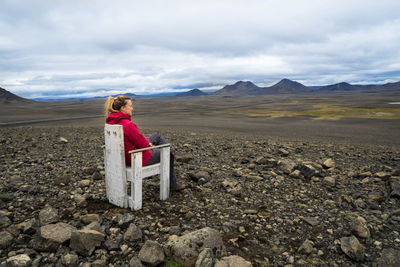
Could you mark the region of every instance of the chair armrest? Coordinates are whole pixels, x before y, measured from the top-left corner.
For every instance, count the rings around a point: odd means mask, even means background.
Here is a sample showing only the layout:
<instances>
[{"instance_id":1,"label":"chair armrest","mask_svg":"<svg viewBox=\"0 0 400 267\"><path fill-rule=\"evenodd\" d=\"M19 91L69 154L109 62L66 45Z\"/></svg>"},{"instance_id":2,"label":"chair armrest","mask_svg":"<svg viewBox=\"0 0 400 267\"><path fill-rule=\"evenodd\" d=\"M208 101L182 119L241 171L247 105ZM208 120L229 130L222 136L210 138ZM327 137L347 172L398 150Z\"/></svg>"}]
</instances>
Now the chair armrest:
<instances>
[{"instance_id":1,"label":"chair armrest","mask_svg":"<svg viewBox=\"0 0 400 267\"><path fill-rule=\"evenodd\" d=\"M139 149L128 151L128 153L132 153L131 154L140 152L153 149L160 148L168 147L171 145L169 144L162 144L164 145L152 146L148 147L140 149Z\"/></svg>"}]
</instances>

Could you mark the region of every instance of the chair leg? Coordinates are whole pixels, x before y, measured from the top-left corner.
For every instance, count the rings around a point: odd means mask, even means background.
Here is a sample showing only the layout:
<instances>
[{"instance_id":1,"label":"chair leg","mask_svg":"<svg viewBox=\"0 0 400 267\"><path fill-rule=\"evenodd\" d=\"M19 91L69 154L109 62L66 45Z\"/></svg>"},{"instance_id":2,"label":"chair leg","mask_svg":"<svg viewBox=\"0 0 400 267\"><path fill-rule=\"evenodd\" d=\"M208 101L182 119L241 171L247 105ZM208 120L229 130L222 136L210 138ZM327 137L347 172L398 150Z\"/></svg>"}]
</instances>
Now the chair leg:
<instances>
[{"instance_id":1,"label":"chair leg","mask_svg":"<svg viewBox=\"0 0 400 267\"><path fill-rule=\"evenodd\" d=\"M133 180L131 190L131 195L132 199L131 208L133 210L138 210L142 208L142 153L134 153L136 154L132 154L132 162Z\"/></svg>"},{"instance_id":2,"label":"chair leg","mask_svg":"<svg viewBox=\"0 0 400 267\"><path fill-rule=\"evenodd\" d=\"M170 187L170 147L166 147L161 149L160 158L160 200L164 200L168 199L169 195Z\"/></svg>"}]
</instances>

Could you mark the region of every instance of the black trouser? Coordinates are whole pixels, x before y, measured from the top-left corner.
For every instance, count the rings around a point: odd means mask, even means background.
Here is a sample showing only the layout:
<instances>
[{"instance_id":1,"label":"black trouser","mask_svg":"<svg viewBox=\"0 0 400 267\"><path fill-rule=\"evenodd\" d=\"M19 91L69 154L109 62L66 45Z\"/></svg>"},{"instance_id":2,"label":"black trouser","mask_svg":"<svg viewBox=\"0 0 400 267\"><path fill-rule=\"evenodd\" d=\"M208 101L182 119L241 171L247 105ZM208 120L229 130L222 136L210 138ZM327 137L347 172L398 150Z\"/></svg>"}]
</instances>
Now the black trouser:
<instances>
[{"instance_id":1,"label":"black trouser","mask_svg":"<svg viewBox=\"0 0 400 267\"><path fill-rule=\"evenodd\" d=\"M174 169L174 157L172 153L172 152L176 151L175 150L172 146L170 152L170 186L174 186L177 182L177 180ZM160 145L167 144L167 142L163 136L159 133L154 133L149 137L149 141L155 146ZM152 149L152 154L149 160L145 165L145 166L154 164L160 162L160 149Z\"/></svg>"}]
</instances>

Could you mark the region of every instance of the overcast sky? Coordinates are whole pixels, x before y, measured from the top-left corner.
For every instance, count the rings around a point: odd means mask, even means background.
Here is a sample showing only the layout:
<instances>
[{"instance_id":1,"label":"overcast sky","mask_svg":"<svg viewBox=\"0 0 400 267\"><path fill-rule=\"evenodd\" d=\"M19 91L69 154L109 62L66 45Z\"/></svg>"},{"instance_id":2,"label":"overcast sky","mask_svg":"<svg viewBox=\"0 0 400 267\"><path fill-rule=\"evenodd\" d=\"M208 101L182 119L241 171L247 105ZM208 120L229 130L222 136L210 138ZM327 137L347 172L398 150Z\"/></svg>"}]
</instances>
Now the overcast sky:
<instances>
[{"instance_id":1,"label":"overcast sky","mask_svg":"<svg viewBox=\"0 0 400 267\"><path fill-rule=\"evenodd\" d=\"M169 1L71 0L0 0L0 86L20 96L31 98L43 96L56 97L95 96L130 92L140 94L173 91L184 91L195 88L206 89L217 89L240 80L251 81L260 86L270 86L285 77L308 85L326 85L344 81L359 84L395 82L400 80L400 0L255 0Z\"/></svg>"}]
</instances>

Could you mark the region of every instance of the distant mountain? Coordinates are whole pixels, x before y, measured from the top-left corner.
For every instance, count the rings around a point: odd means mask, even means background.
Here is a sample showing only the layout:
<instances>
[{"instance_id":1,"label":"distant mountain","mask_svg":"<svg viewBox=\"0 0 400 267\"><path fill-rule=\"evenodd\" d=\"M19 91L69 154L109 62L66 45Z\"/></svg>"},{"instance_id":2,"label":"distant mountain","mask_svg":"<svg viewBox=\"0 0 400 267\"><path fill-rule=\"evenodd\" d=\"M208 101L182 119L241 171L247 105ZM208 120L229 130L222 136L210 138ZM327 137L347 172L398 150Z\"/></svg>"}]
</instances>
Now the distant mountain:
<instances>
[{"instance_id":1,"label":"distant mountain","mask_svg":"<svg viewBox=\"0 0 400 267\"><path fill-rule=\"evenodd\" d=\"M260 94L261 90L262 89L249 81L239 81L232 85L227 85L225 86L221 89L215 92L214 91L214 95L256 95Z\"/></svg>"},{"instance_id":2,"label":"distant mountain","mask_svg":"<svg viewBox=\"0 0 400 267\"><path fill-rule=\"evenodd\" d=\"M193 89L189 91L181 93L176 94L176 96L180 97L195 96L199 96L206 95L208 94L196 88L194 89Z\"/></svg>"},{"instance_id":3,"label":"distant mountain","mask_svg":"<svg viewBox=\"0 0 400 267\"><path fill-rule=\"evenodd\" d=\"M30 103L34 102L34 101L24 98L18 96L0 87L0 104L17 103Z\"/></svg>"},{"instance_id":4,"label":"distant mountain","mask_svg":"<svg viewBox=\"0 0 400 267\"><path fill-rule=\"evenodd\" d=\"M319 92L326 91L330 91L332 92L337 91L349 91L358 90L359 88L359 86L352 85L348 83L344 82L342 82L340 83L334 84L320 87L317 91L321 91Z\"/></svg>"},{"instance_id":5,"label":"distant mountain","mask_svg":"<svg viewBox=\"0 0 400 267\"><path fill-rule=\"evenodd\" d=\"M251 82L247 81L247 82L240 81L232 85L227 85L213 94L217 95L232 95L236 96L245 95L254 95L275 94L298 93L312 92L312 89L305 86L300 83L286 79L282 79L281 81L274 85L270 87L259 87Z\"/></svg>"},{"instance_id":6,"label":"distant mountain","mask_svg":"<svg viewBox=\"0 0 400 267\"><path fill-rule=\"evenodd\" d=\"M287 79L282 79L281 81L274 85L273 86L264 88L263 92L267 94L279 94L296 93L300 93L311 92L312 90L311 88L307 87L302 84L298 82Z\"/></svg>"}]
</instances>

